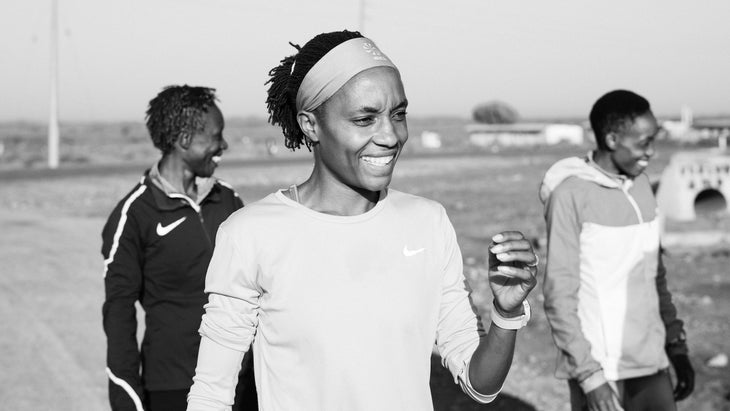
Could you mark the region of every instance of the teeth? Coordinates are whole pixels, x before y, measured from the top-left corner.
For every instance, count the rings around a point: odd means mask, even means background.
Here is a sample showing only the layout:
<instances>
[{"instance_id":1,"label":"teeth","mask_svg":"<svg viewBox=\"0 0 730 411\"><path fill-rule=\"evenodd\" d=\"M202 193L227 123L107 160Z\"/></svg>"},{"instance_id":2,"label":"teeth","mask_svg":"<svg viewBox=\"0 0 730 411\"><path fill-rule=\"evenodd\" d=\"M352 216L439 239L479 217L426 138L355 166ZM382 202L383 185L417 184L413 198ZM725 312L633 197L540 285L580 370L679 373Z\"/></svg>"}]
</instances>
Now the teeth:
<instances>
[{"instance_id":1,"label":"teeth","mask_svg":"<svg viewBox=\"0 0 730 411\"><path fill-rule=\"evenodd\" d=\"M216 164L220 162L221 158L221 156L214 156L210 159L215 163L216 163Z\"/></svg>"},{"instance_id":2,"label":"teeth","mask_svg":"<svg viewBox=\"0 0 730 411\"><path fill-rule=\"evenodd\" d=\"M383 166L387 165L393 160L395 156L393 155L389 155L391 156L377 157L363 156L362 159L366 162L373 165L379 166Z\"/></svg>"},{"instance_id":3,"label":"teeth","mask_svg":"<svg viewBox=\"0 0 730 411\"><path fill-rule=\"evenodd\" d=\"M637 162L638 165L644 167L646 167L648 165L648 161L644 160L641 160Z\"/></svg>"}]
</instances>

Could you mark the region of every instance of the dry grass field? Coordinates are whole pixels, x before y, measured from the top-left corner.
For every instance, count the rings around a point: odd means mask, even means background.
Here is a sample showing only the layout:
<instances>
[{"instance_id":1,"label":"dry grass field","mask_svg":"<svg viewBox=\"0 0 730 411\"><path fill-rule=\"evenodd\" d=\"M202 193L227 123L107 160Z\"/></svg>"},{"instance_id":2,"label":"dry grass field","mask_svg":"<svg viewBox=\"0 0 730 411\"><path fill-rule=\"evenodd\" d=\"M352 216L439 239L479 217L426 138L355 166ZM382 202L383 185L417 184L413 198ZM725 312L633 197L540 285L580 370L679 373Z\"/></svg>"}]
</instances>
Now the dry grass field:
<instances>
[{"instance_id":1,"label":"dry grass field","mask_svg":"<svg viewBox=\"0 0 730 411\"><path fill-rule=\"evenodd\" d=\"M0 396L3 410L106 410L105 341L101 326L103 290L100 233L104 220L116 202L135 184L143 166L109 169L98 167L56 173L0 172L0 328ZM474 303L489 308L491 299L485 277L485 251L491 235L505 229L517 229L537 240L543 238L545 229L537 194L538 181L549 165L560 157L583 154L587 147L568 147L495 152L451 150L439 156L414 149L405 153L398 166L392 187L441 201L446 207L458 233L464 257L466 273L474 290ZM708 248L670 248L667 263L670 275L669 285L688 330L691 356L697 372L696 392L679 406L681 411L730 410L730 402L722 399L730 389L730 368L710 368L704 364L713 354L730 352L730 273L730 245L723 244ZM529 297L535 310L530 325L519 333L516 357L500 401L491 406L477 406L464 397L434 361L432 385L436 410L567 410L567 385L552 376L556 352L543 314L539 287ZM304 155L293 155L298 161L258 161L249 163L240 155L236 161L224 161L218 175L236 186L246 202L254 201L274 190L305 179L311 167ZM729 230L728 217L716 216L696 224ZM656 177L669 158L665 153L651 165L650 174ZM127 160L141 164L155 154L148 151L143 157L131 155ZM669 225L673 230L692 230L693 225Z\"/></svg>"}]
</instances>

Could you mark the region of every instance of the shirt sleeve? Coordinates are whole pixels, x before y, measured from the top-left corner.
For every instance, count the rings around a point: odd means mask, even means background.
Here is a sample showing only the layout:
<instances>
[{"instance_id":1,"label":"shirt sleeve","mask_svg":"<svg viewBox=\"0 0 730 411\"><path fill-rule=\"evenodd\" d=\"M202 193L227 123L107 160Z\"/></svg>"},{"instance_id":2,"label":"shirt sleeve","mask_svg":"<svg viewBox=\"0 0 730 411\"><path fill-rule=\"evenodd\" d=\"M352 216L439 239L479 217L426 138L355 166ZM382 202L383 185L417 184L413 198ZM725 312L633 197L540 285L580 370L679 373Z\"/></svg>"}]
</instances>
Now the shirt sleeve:
<instances>
[{"instance_id":1,"label":"shirt sleeve","mask_svg":"<svg viewBox=\"0 0 730 411\"><path fill-rule=\"evenodd\" d=\"M117 207L110 216L102 232L102 254L104 258L104 274L105 300L102 308L103 326L107 339L107 365L106 372L109 378L109 393L110 405L113 411L130 410L141 411L143 393L140 374L140 355L136 336L137 326L135 302L140 298L143 286L142 262L143 258L143 249L138 225L129 209L129 198L123 206Z\"/></svg>"},{"instance_id":2,"label":"shirt sleeve","mask_svg":"<svg viewBox=\"0 0 730 411\"><path fill-rule=\"evenodd\" d=\"M587 383L581 385L585 391L589 391L605 382L600 364L591 355L591 346L582 333L578 310L578 293L580 285L580 237L581 225L578 214L579 210L571 191L561 190L559 186L552 194L546 203L545 214L547 226L548 247L546 271L543 288L545 312L550 324L555 343L567 358L567 371L570 378Z\"/></svg>"},{"instance_id":3,"label":"shirt sleeve","mask_svg":"<svg viewBox=\"0 0 730 411\"><path fill-rule=\"evenodd\" d=\"M469 377L469 370L470 362L466 367L464 371L464 376L459 379L459 383L463 391L473 399L478 402L484 404L492 402L498 395L501 391L501 387L496 393L487 395L480 393L473 388L470 381Z\"/></svg>"},{"instance_id":4,"label":"shirt sleeve","mask_svg":"<svg viewBox=\"0 0 730 411\"><path fill-rule=\"evenodd\" d=\"M666 344L676 339L683 330L683 321L677 317L677 310L672 300L672 295L667 286L666 268L663 262L663 252L660 248L658 255L658 263L656 280L655 278L657 291L659 298L660 314L666 329ZM670 347L672 352L668 352L668 354L687 354L688 350L685 344L681 344Z\"/></svg>"},{"instance_id":5,"label":"shirt sleeve","mask_svg":"<svg viewBox=\"0 0 730 411\"><path fill-rule=\"evenodd\" d=\"M258 302L261 291L257 284L256 278L258 273L255 252L250 240L241 245L229 232L230 226L225 222L217 232L216 245L206 276L206 293L210 293L200 327L201 341L194 381L188 396L188 411L228 410L234 401L235 389L243 355L250 348L258 323Z\"/></svg>"},{"instance_id":6,"label":"shirt sleeve","mask_svg":"<svg viewBox=\"0 0 730 411\"><path fill-rule=\"evenodd\" d=\"M477 401L482 403L491 402L499 392L488 395L479 393L471 387L468 376L468 366L480 340L485 334L479 315L471 302L470 295L471 290L463 274L463 267L462 256L457 241L455 231L444 210L442 208L441 223L442 235L445 239L442 290L436 339L437 348L442 359L442 363L451 373L454 378L454 382L459 384L464 392Z\"/></svg>"}]
</instances>

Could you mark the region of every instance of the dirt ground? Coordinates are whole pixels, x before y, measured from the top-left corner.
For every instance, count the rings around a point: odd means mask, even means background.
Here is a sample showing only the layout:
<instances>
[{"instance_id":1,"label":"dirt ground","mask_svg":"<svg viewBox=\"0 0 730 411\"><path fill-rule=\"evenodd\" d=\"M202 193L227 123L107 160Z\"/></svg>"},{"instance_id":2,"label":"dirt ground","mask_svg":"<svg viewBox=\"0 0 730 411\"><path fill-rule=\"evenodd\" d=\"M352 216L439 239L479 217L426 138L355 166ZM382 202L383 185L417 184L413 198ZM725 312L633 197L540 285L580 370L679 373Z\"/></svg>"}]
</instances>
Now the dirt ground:
<instances>
[{"instance_id":1,"label":"dirt ground","mask_svg":"<svg viewBox=\"0 0 730 411\"><path fill-rule=\"evenodd\" d=\"M0 350L0 396L3 409L26 410L108 410L106 396L105 341L101 326L103 290L100 233L105 218L116 202L133 186L142 170L126 172L38 176L34 178L5 178L0 172L0 325ZM582 154L583 149L569 149L563 152L547 151L476 153L460 156L405 156L399 163L392 187L428 197L444 203L456 228L465 261L465 270L474 290L474 304L488 308L491 300L485 277L484 255L490 236L504 229L519 229L539 244L544 236L544 225L536 188L544 171L554 160L569 154ZM722 244L700 249L680 246L668 251L669 286L687 329L692 360L698 376L694 394L679 405L682 411L730 410L730 402L722 399L730 390L730 368L709 368L706 360L719 353L730 354L730 275L727 268L730 261L730 245ZM485 406L474 405L458 389L434 357L431 383L436 410L530 410L567 411L567 384L552 377L556 352L541 305L540 286L529 296L534 310L532 323L519 333L516 357L499 402ZM218 174L235 186L248 203L276 189L306 179L311 166L305 162L229 166L224 163ZM697 223L725 230L730 229L727 216ZM657 176L667 158L660 158L649 171ZM692 225L683 225L676 230L692 230Z\"/></svg>"}]
</instances>

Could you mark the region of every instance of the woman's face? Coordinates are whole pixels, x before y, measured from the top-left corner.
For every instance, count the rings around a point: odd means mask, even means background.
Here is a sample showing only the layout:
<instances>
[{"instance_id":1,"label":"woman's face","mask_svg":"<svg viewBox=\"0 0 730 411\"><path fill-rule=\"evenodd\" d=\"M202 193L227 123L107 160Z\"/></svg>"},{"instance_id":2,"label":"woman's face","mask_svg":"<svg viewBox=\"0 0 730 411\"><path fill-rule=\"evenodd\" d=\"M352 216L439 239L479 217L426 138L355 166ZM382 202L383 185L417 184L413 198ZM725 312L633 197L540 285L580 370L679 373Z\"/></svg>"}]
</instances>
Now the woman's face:
<instances>
[{"instance_id":1,"label":"woman's face","mask_svg":"<svg viewBox=\"0 0 730 411\"><path fill-rule=\"evenodd\" d=\"M211 177L217 167L223 152L228 148L228 144L223 137L224 121L221 110L213 104L203 116L204 122L203 128L192 135L189 147L185 150L184 157L184 161L188 169L192 171L195 176L202 177Z\"/></svg>"},{"instance_id":2,"label":"woman's face","mask_svg":"<svg viewBox=\"0 0 730 411\"><path fill-rule=\"evenodd\" d=\"M406 115L407 100L399 73L394 69L387 67L376 67L365 70L348 81L345 85L317 110L316 135L318 143L315 147L317 163L326 178L333 178L339 182L358 190L362 189L373 192L382 190L389 185L397 158L408 138Z\"/></svg>"},{"instance_id":3,"label":"woman's face","mask_svg":"<svg viewBox=\"0 0 730 411\"><path fill-rule=\"evenodd\" d=\"M630 177L635 177L642 173L655 153L654 144L655 139L660 130L657 121L651 112L649 112L635 118L630 127L623 131L615 133L615 145L611 153L611 159L617 173L626 175Z\"/></svg>"}]
</instances>

